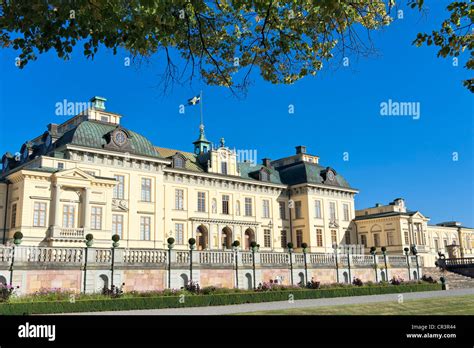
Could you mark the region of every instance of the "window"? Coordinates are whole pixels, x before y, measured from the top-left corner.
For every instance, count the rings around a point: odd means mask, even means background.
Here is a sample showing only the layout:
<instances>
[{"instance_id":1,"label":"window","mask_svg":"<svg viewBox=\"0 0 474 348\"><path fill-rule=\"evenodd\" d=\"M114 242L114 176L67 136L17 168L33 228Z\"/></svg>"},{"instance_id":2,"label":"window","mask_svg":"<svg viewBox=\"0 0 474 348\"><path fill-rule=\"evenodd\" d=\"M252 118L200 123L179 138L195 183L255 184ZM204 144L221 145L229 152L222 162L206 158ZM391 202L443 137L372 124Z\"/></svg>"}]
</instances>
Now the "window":
<instances>
[{"instance_id":1,"label":"window","mask_svg":"<svg viewBox=\"0 0 474 348\"><path fill-rule=\"evenodd\" d=\"M389 246L394 245L394 237L393 232L387 232L387 245Z\"/></svg>"},{"instance_id":2,"label":"window","mask_svg":"<svg viewBox=\"0 0 474 348\"><path fill-rule=\"evenodd\" d=\"M409 233L410 232L406 231L404 233L404 238L405 244L407 244L408 246L409 242Z\"/></svg>"},{"instance_id":3,"label":"window","mask_svg":"<svg viewBox=\"0 0 474 348\"><path fill-rule=\"evenodd\" d=\"M266 170L262 170L260 173L260 175L261 181L265 181L266 182L270 181L270 175Z\"/></svg>"},{"instance_id":4,"label":"window","mask_svg":"<svg viewBox=\"0 0 474 348\"><path fill-rule=\"evenodd\" d=\"M436 253L437 252L439 251L439 241L436 237L434 240L434 245Z\"/></svg>"},{"instance_id":5,"label":"window","mask_svg":"<svg viewBox=\"0 0 474 348\"><path fill-rule=\"evenodd\" d=\"M264 229L264 247L269 248L271 247L271 231L268 229Z\"/></svg>"},{"instance_id":6,"label":"window","mask_svg":"<svg viewBox=\"0 0 474 348\"><path fill-rule=\"evenodd\" d=\"M374 242L374 246L377 247L381 246L380 245L380 238L378 233L377 233L373 235Z\"/></svg>"},{"instance_id":7,"label":"window","mask_svg":"<svg viewBox=\"0 0 474 348\"><path fill-rule=\"evenodd\" d=\"M338 244L337 235L337 231L335 230L331 230L331 238L332 244L333 246Z\"/></svg>"},{"instance_id":8,"label":"window","mask_svg":"<svg viewBox=\"0 0 474 348\"><path fill-rule=\"evenodd\" d=\"M253 212L252 205L252 199L250 198L245 198L245 216L252 216L252 210Z\"/></svg>"},{"instance_id":9,"label":"window","mask_svg":"<svg viewBox=\"0 0 474 348\"><path fill-rule=\"evenodd\" d=\"M343 220L345 221L349 221L349 205L347 204L343 204Z\"/></svg>"},{"instance_id":10,"label":"window","mask_svg":"<svg viewBox=\"0 0 474 348\"><path fill-rule=\"evenodd\" d=\"M316 239L317 245L318 247L322 247L323 245L323 240L322 229L316 229Z\"/></svg>"},{"instance_id":11,"label":"window","mask_svg":"<svg viewBox=\"0 0 474 348\"><path fill-rule=\"evenodd\" d=\"M285 202L279 202L279 204L280 218L283 220L287 219L286 218L286 209Z\"/></svg>"},{"instance_id":12,"label":"window","mask_svg":"<svg viewBox=\"0 0 474 348\"><path fill-rule=\"evenodd\" d=\"M142 178L141 181L141 200L145 202L151 202L151 179L149 178Z\"/></svg>"},{"instance_id":13,"label":"window","mask_svg":"<svg viewBox=\"0 0 474 348\"><path fill-rule=\"evenodd\" d=\"M270 216L270 207L269 200L263 200L263 218L269 218Z\"/></svg>"},{"instance_id":14,"label":"window","mask_svg":"<svg viewBox=\"0 0 474 348\"><path fill-rule=\"evenodd\" d=\"M303 239L303 231L301 230L297 230L296 233L296 246L297 248L301 248L302 247Z\"/></svg>"},{"instance_id":15,"label":"window","mask_svg":"<svg viewBox=\"0 0 474 348\"><path fill-rule=\"evenodd\" d=\"M316 200L315 203L315 218L322 218L321 209L321 202L320 200Z\"/></svg>"},{"instance_id":16,"label":"window","mask_svg":"<svg viewBox=\"0 0 474 348\"><path fill-rule=\"evenodd\" d=\"M184 210L184 191L181 189L176 189L175 192L175 209L178 210Z\"/></svg>"},{"instance_id":17,"label":"window","mask_svg":"<svg viewBox=\"0 0 474 348\"><path fill-rule=\"evenodd\" d=\"M60 170L64 169L64 163L62 162L58 162L57 165L57 169L61 169Z\"/></svg>"},{"instance_id":18,"label":"window","mask_svg":"<svg viewBox=\"0 0 474 348\"><path fill-rule=\"evenodd\" d=\"M238 200L237 199L236 204L235 211L237 216L240 216L240 201Z\"/></svg>"},{"instance_id":19,"label":"window","mask_svg":"<svg viewBox=\"0 0 474 348\"><path fill-rule=\"evenodd\" d=\"M140 220L140 239L143 240L150 240L150 232L151 218L149 217L141 217Z\"/></svg>"},{"instance_id":20,"label":"window","mask_svg":"<svg viewBox=\"0 0 474 348\"><path fill-rule=\"evenodd\" d=\"M223 195L222 198L222 214L229 214L229 196L227 195Z\"/></svg>"},{"instance_id":21,"label":"window","mask_svg":"<svg viewBox=\"0 0 474 348\"><path fill-rule=\"evenodd\" d=\"M296 203L295 201L295 218L297 219L302 217L301 214L301 201L297 201Z\"/></svg>"},{"instance_id":22,"label":"window","mask_svg":"<svg viewBox=\"0 0 474 348\"><path fill-rule=\"evenodd\" d=\"M68 228L73 228L75 225L75 207L72 205L64 205L63 208L63 227Z\"/></svg>"},{"instance_id":23,"label":"window","mask_svg":"<svg viewBox=\"0 0 474 348\"><path fill-rule=\"evenodd\" d=\"M365 246L363 247L367 247L367 239L366 235L361 235L361 244Z\"/></svg>"},{"instance_id":24,"label":"window","mask_svg":"<svg viewBox=\"0 0 474 348\"><path fill-rule=\"evenodd\" d=\"M351 244L351 240L350 233L351 232L347 231L345 233L345 244L347 245Z\"/></svg>"},{"instance_id":25,"label":"window","mask_svg":"<svg viewBox=\"0 0 474 348\"><path fill-rule=\"evenodd\" d=\"M448 244L448 240L446 239L444 239L444 244L445 250L447 248Z\"/></svg>"},{"instance_id":26,"label":"window","mask_svg":"<svg viewBox=\"0 0 474 348\"><path fill-rule=\"evenodd\" d=\"M227 162L223 161L221 163L221 173L227 175Z\"/></svg>"},{"instance_id":27,"label":"window","mask_svg":"<svg viewBox=\"0 0 474 348\"><path fill-rule=\"evenodd\" d=\"M176 243L179 244L184 244L184 224L180 223L176 223L175 225L175 229Z\"/></svg>"},{"instance_id":28,"label":"window","mask_svg":"<svg viewBox=\"0 0 474 348\"><path fill-rule=\"evenodd\" d=\"M91 207L91 229L97 230L101 230L102 218L102 208L100 207Z\"/></svg>"},{"instance_id":29,"label":"window","mask_svg":"<svg viewBox=\"0 0 474 348\"><path fill-rule=\"evenodd\" d=\"M174 167L177 168L184 168L184 159L180 156L176 156L174 159Z\"/></svg>"},{"instance_id":30,"label":"window","mask_svg":"<svg viewBox=\"0 0 474 348\"><path fill-rule=\"evenodd\" d=\"M113 214L112 217L112 234L114 235L116 234L119 235L122 239L123 235L123 215L117 214Z\"/></svg>"},{"instance_id":31,"label":"window","mask_svg":"<svg viewBox=\"0 0 474 348\"><path fill-rule=\"evenodd\" d=\"M120 175L114 175L114 177L118 182L113 191L113 198L120 199L124 199L124 176Z\"/></svg>"},{"instance_id":32,"label":"window","mask_svg":"<svg viewBox=\"0 0 474 348\"><path fill-rule=\"evenodd\" d=\"M93 162L94 158L92 154L86 154L86 158L88 162Z\"/></svg>"},{"instance_id":33,"label":"window","mask_svg":"<svg viewBox=\"0 0 474 348\"><path fill-rule=\"evenodd\" d=\"M38 227L45 227L46 225L46 203L38 202L34 202L33 226Z\"/></svg>"},{"instance_id":34,"label":"window","mask_svg":"<svg viewBox=\"0 0 474 348\"><path fill-rule=\"evenodd\" d=\"M332 220L336 220L336 207L335 202L330 202L329 205L330 219Z\"/></svg>"},{"instance_id":35,"label":"window","mask_svg":"<svg viewBox=\"0 0 474 348\"><path fill-rule=\"evenodd\" d=\"M287 246L287 234L286 230L282 230L281 233L281 246L282 248L286 248Z\"/></svg>"},{"instance_id":36,"label":"window","mask_svg":"<svg viewBox=\"0 0 474 348\"><path fill-rule=\"evenodd\" d=\"M206 212L206 196L205 192L198 192L198 197L197 208L198 212Z\"/></svg>"},{"instance_id":37,"label":"window","mask_svg":"<svg viewBox=\"0 0 474 348\"><path fill-rule=\"evenodd\" d=\"M11 228L15 228L16 227L17 209L17 204L13 204L11 208Z\"/></svg>"},{"instance_id":38,"label":"window","mask_svg":"<svg viewBox=\"0 0 474 348\"><path fill-rule=\"evenodd\" d=\"M101 121L104 122L109 122L109 117L107 116L101 116Z\"/></svg>"}]
</instances>

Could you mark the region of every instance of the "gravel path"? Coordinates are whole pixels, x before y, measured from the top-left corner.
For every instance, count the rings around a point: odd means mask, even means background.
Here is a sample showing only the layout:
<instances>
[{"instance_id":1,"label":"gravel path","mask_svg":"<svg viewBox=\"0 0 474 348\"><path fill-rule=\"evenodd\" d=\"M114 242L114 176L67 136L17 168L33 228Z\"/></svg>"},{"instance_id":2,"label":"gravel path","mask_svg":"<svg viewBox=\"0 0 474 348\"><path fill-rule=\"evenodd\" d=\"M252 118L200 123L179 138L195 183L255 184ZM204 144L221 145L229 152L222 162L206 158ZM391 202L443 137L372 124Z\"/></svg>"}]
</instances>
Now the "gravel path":
<instances>
[{"instance_id":1,"label":"gravel path","mask_svg":"<svg viewBox=\"0 0 474 348\"><path fill-rule=\"evenodd\" d=\"M459 289L444 291L439 291L417 292L397 294L389 294L345 297L301 300L297 300L292 303L286 301L259 303L234 305L202 307L157 309L122 311L93 312L79 313L71 313L74 315L222 315L269 310L274 310L331 306L357 304L392 301L398 301L399 295L403 295L403 300L422 299L440 297L449 297L467 295L474 295L474 288L469 289Z\"/></svg>"}]
</instances>

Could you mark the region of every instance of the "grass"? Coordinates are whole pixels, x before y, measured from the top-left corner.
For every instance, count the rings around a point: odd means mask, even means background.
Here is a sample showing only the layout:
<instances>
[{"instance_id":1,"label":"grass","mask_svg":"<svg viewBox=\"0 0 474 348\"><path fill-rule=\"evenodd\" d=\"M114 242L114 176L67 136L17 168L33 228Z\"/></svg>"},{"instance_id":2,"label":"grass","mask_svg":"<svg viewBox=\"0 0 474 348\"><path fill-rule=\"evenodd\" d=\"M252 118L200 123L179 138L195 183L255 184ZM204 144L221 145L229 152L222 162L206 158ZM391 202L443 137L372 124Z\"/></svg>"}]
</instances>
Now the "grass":
<instances>
[{"instance_id":1,"label":"grass","mask_svg":"<svg viewBox=\"0 0 474 348\"><path fill-rule=\"evenodd\" d=\"M474 295L467 295L465 296L447 297L413 300L409 300L399 303L397 301L372 303L353 305L340 305L319 307L264 311L245 313L241 313L241 315L474 315Z\"/></svg>"}]
</instances>

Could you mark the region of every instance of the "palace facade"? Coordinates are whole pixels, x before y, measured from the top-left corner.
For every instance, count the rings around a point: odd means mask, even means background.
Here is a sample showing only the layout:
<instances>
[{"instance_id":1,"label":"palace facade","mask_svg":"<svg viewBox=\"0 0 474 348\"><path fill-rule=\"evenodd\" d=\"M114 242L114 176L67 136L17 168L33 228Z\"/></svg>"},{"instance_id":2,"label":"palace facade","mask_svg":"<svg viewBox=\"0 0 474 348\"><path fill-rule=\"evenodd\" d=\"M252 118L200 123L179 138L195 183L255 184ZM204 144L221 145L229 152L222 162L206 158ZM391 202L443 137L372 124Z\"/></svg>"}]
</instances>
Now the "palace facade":
<instances>
[{"instance_id":1,"label":"palace facade","mask_svg":"<svg viewBox=\"0 0 474 348\"><path fill-rule=\"evenodd\" d=\"M22 246L83 247L86 234L93 233L95 247L111 247L111 235L118 234L121 238L120 246L126 248L167 249L167 237L174 237L176 250L187 250L189 237L196 238L198 250L229 250L234 239L240 241L243 250L248 250L251 241L256 241L261 251L284 251L288 242L292 242L298 252L306 242L310 252L333 253L333 245L357 247L386 246L389 253L401 254L406 246L417 245L419 252L433 261L439 251L447 250L450 245L459 246L451 249L463 256L473 253L474 231L456 224L428 225L428 219L419 212L408 211L400 198L388 205L355 211L354 198L358 192L332 167L320 164L319 157L308 153L305 146L297 146L293 155L274 160L265 157L260 164L237 161L237 154L221 139L219 147L207 140L202 123L197 140L192 143L193 153L156 146L144 136L122 126L121 115L105 110L105 98L95 97L90 100L94 106L61 124L49 124L46 131L30 141L25 142L17 154L6 153L2 158L2 171L0 179L0 242L9 243L17 230L24 234Z\"/></svg>"}]
</instances>

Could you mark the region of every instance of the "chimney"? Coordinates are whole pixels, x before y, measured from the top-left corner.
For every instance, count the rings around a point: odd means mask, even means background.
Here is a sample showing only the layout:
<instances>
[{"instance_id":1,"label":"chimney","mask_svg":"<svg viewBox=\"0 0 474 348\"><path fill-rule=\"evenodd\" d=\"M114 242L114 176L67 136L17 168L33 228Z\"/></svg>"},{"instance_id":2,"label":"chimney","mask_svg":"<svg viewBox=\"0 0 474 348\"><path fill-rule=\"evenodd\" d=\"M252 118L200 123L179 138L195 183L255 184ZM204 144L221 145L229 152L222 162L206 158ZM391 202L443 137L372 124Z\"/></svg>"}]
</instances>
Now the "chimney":
<instances>
[{"instance_id":1,"label":"chimney","mask_svg":"<svg viewBox=\"0 0 474 348\"><path fill-rule=\"evenodd\" d=\"M265 167L269 168L271 166L270 162L271 164L271 159L269 158L264 158L262 159L262 163Z\"/></svg>"},{"instance_id":2,"label":"chimney","mask_svg":"<svg viewBox=\"0 0 474 348\"><path fill-rule=\"evenodd\" d=\"M105 102L107 99L102 97L96 96L95 96L90 99L90 103L91 102L93 108L101 110L105 110Z\"/></svg>"},{"instance_id":3,"label":"chimney","mask_svg":"<svg viewBox=\"0 0 474 348\"><path fill-rule=\"evenodd\" d=\"M306 146L299 145L301 146L296 146L296 154L305 154L306 152Z\"/></svg>"},{"instance_id":4,"label":"chimney","mask_svg":"<svg viewBox=\"0 0 474 348\"><path fill-rule=\"evenodd\" d=\"M47 128L49 132L52 136L57 136L58 132L58 125L53 123L49 123L51 124L48 124Z\"/></svg>"}]
</instances>

